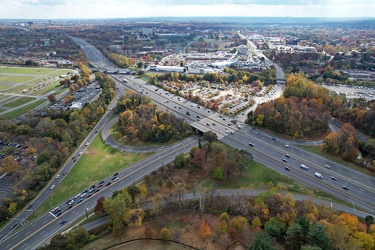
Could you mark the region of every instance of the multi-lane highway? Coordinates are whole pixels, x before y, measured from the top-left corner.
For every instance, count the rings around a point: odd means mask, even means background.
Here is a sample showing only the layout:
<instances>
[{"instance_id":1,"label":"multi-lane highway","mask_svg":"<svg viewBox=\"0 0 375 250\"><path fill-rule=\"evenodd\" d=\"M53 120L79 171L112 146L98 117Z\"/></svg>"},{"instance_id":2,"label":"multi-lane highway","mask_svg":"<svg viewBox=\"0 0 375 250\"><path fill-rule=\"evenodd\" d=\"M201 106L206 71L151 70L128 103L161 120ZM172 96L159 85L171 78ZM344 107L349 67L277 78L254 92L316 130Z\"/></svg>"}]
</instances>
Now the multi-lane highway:
<instances>
[{"instance_id":1,"label":"multi-lane highway","mask_svg":"<svg viewBox=\"0 0 375 250\"><path fill-rule=\"evenodd\" d=\"M125 76L113 76L118 90L117 94L121 94L124 89L132 89L150 97L159 106L190 122L192 126L202 131L212 130L217 133L220 140L225 143L236 148L246 150L253 154L255 160L270 168L292 177L353 204L354 208L359 208L373 215L375 214L375 188L375 178L366 175L300 149L287 140L275 137L246 125L242 124L241 128L231 122L232 119L176 96L132 76ZM21 229L1 242L0 249L33 249L42 244L54 234L66 228L76 219L85 214L85 209L91 209L95 204L97 198L101 195L108 197L114 190L118 190L139 179L168 162L174 159L174 157L182 152L186 153L197 144L196 138L191 138L183 144L172 150L158 152L151 157L140 162L122 171L116 177L120 179L113 183L112 176L103 182L103 186L99 192L92 192L83 197L82 201L71 208L67 210L69 204L64 204L59 207L63 213L58 217L50 212L29 223ZM76 42L80 44L93 65L97 67L116 68L96 48L83 40L74 38ZM34 202L34 208L48 197L51 185L58 185L64 175L74 164L72 159L61 171L61 177L52 181ZM109 111L77 151L77 155L86 148L85 144L93 139L97 131L101 129L109 116L111 115L111 111ZM31 211L24 211L16 219L23 221ZM323 175L322 179L315 176L315 171ZM308 170L302 169L301 164L307 165ZM8 233L5 228L2 238ZM63 220L67 220L65 224L59 224ZM342 189L344 185L348 190ZM126 77L127 82L122 81ZM323 166L328 164L330 168ZM111 185L106 185L111 181Z\"/></svg>"},{"instance_id":2,"label":"multi-lane highway","mask_svg":"<svg viewBox=\"0 0 375 250\"><path fill-rule=\"evenodd\" d=\"M250 126L242 124L240 130L236 125L231 122L232 119L198 105L187 100L167 92L132 76L127 76L127 82L122 82L128 89L132 89L148 96L158 105L189 121L193 127L195 127L202 131L206 131L211 130L217 133L220 140L236 148L246 150L252 153L255 160L286 175L290 176L350 203L372 214L375 214L375 178L336 163L303 150L298 147L292 145L292 141L274 137L264 132L256 130ZM124 76L113 76L119 83ZM314 175L316 171L324 177L320 179ZM308 170L301 168L301 164L307 165ZM342 188L347 186L348 190ZM286 165L290 170L286 170Z\"/></svg>"}]
</instances>

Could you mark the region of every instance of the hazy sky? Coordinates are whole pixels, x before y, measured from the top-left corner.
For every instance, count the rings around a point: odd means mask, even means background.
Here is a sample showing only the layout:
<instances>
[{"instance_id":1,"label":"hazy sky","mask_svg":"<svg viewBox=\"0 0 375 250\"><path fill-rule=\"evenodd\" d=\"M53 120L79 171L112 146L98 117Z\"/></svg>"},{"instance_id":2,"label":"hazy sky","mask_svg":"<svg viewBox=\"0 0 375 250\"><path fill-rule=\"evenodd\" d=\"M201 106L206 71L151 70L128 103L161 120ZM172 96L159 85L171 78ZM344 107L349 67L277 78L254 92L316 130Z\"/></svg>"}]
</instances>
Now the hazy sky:
<instances>
[{"instance_id":1,"label":"hazy sky","mask_svg":"<svg viewBox=\"0 0 375 250\"><path fill-rule=\"evenodd\" d=\"M67 18L117 18L140 17L175 16L249 16L253 17L262 16L270 17L274 16L279 17L284 17L288 16L295 17L375 17L375 0L0 0L0 18L54 19Z\"/></svg>"}]
</instances>

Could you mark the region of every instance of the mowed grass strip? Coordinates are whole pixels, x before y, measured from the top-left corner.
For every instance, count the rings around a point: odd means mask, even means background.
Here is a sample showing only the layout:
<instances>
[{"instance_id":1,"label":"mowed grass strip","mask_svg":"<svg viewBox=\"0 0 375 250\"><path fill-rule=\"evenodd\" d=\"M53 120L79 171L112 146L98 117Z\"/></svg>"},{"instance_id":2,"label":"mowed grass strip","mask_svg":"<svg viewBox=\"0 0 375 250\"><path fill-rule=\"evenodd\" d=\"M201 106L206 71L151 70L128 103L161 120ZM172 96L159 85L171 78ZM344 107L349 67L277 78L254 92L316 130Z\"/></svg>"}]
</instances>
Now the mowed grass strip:
<instances>
[{"instance_id":1,"label":"mowed grass strip","mask_svg":"<svg viewBox=\"0 0 375 250\"><path fill-rule=\"evenodd\" d=\"M297 181L285 175L280 174L276 171L266 167L259 163L254 161L243 169L242 175L235 178L231 177L229 181L224 180L220 181L214 179L210 177L203 182L206 187L211 185L217 188L242 188L249 187L250 184L257 186L261 183L268 184L266 183L272 182L275 187L278 183L282 183L288 185L296 185Z\"/></svg>"},{"instance_id":2,"label":"mowed grass strip","mask_svg":"<svg viewBox=\"0 0 375 250\"><path fill-rule=\"evenodd\" d=\"M2 117L9 119L13 119L19 116L24 114L29 111L33 109L41 104L47 100L39 100L27 105L13 111L9 112L6 113L1 116Z\"/></svg>"},{"instance_id":3,"label":"mowed grass strip","mask_svg":"<svg viewBox=\"0 0 375 250\"><path fill-rule=\"evenodd\" d=\"M41 214L50 209L50 202L51 202L52 207L70 198L90 186L120 170L134 163L151 155L151 153L134 153L122 152L112 148L103 142L99 134L98 134L90 145L79 159L71 170L60 183L56 187L50 196L50 201L46 200L37 210L37 214Z\"/></svg>"},{"instance_id":4,"label":"mowed grass strip","mask_svg":"<svg viewBox=\"0 0 375 250\"><path fill-rule=\"evenodd\" d=\"M12 83L21 83L33 80L34 78L35 77L25 76L8 76L6 77L1 79L1 82Z\"/></svg>"},{"instance_id":5,"label":"mowed grass strip","mask_svg":"<svg viewBox=\"0 0 375 250\"><path fill-rule=\"evenodd\" d=\"M22 97L20 98L19 98L11 102L7 103L2 106L12 108L14 107L17 107L21 105L25 104L33 100L35 100L35 98L29 97Z\"/></svg>"},{"instance_id":6,"label":"mowed grass strip","mask_svg":"<svg viewBox=\"0 0 375 250\"><path fill-rule=\"evenodd\" d=\"M24 74L32 74L36 75L47 74L54 72L56 69L38 68L17 67L16 67L8 67L4 68L0 68L0 73L5 73Z\"/></svg>"}]
</instances>

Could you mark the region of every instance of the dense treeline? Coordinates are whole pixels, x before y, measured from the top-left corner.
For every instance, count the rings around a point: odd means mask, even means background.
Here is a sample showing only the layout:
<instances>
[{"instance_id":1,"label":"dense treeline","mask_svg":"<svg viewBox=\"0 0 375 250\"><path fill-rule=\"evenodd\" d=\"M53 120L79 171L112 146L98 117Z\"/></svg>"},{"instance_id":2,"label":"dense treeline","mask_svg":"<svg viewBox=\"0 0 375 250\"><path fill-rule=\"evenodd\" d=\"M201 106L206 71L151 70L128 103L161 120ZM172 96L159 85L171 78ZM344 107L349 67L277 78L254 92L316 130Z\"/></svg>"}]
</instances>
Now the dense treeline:
<instances>
[{"instance_id":1,"label":"dense treeline","mask_svg":"<svg viewBox=\"0 0 375 250\"><path fill-rule=\"evenodd\" d=\"M190 125L180 118L174 116L167 112L159 110L154 104L151 104L149 98L140 95L130 91L128 91L126 95L119 100L116 109L120 113L120 117L117 130L123 136L132 141L137 138L143 141L165 142L172 138L177 139L183 138L191 134L192 132Z\"/></svg>"},{"instance_id":2,"label":"dense treeline","mask_svg":"<svg viewBox=\"0 0 375 250\"><path fill-rule=\"evenodd\" d=\"M373 104L369 107L363 103L359 104L357 100L349 100L344 97L331 92L327 89L323 87L315 85L301 74L292 74L287 78L284 96L258 106L254 113L249 113L248 122L260 126L275 130L275 131L299 138L322 135L328 129L328 122L332 115L343 121L352 123L356 128L369 135L374 135L375 129L375 105Z\"/></svg>"},{"instance_id":3,"label":"dense treeline","mask_svg":"<svg viewBox=\"0 0 375 250\"><path fill-rule=\"evenodd\" d=\"M87 105L81 110L72 110L64 111L53 109L43 111L41 116L36 116L33 114L27 114L16 121L4 120L0 120L0 140L7 142L16 142L28 147L24 151L24 156L20 157L20 161L16 161L12 158L1 162L1 173L9 172L17 176L19 180L24 180L19 186L23 189L14 188L13 197L5 199L0 209L0 224L22 207L29 201L35 197L38 191L43 188L75 149L93 128L97 123L103 114L105 109L113 97L115 92L115 86L113 81L107 76L98 73L97 78L102 88L102 93L97 100L92 103ZM7 151L7 155L12 154L11 147L6 147L3 152Z\"/></svg>"},{"instance_id":4,"label":"dense treeline","mask_svg":"<svg viewBox=\"0 0 375 250\"><path fill-rule=\"evenodd\" d=\"M150 77L150 83L154 83L158 81L176 81L195 82L204 80L210 83L224 83L228 84L232 83L247 84L252 84L258 80L264 82L265 86L276 83L276 73L274 69L269 69L255 73L252 73L244 71L237 71L233 69L229 68L225 68L225 74L221 74L220 72L210 73L206 73L203 75L182 74L177 72L170 72L158 75L154 77Z\"/></svg>"},{"instance_id":5,"label":"dense treeline","mask_svg":"<svg viewBox=\"0 0 375 250\"><path fill-rule=\"evenodd\" d=\"M234 149L223 144L213 141L200 147L195 147L190 150L189 157L187 157L183 154L179 155L175 158L174 164L176 168L189 167L193 169L201 169L210 174L213 178L221 180L223 179L227 180L231 177L238 176L242 174L243 170L247 165L251 163L252 159L252 155L246 151Z\"/></svg>"}]
</instances>

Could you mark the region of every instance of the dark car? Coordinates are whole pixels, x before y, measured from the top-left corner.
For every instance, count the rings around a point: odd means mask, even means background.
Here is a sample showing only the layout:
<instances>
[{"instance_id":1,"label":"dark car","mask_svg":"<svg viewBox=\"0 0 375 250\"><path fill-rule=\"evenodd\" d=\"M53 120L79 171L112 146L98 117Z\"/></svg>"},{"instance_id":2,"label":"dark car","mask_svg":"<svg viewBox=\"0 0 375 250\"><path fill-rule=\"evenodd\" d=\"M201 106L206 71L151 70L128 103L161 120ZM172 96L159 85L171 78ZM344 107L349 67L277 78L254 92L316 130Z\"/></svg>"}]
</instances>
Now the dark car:
<instances>
[{"instance_id":1,"label":"dark car","mask_svg":"<svg viewBox=\"0 0 375 250\"><path fill-rule=\"evenodd\" d=\"M282 160L283 162L287 162L287 161L284 157Z\"/></svg>"},{"instance_id":2,"label":"dark car","mask_svg":"<svg viewBox=\"0 0 375 250\"><path fill-rule=\"evenodd\" d=\"M289 158L290 158L290 155L289 154L285 154L286 157Z\"/></svg>"},{"instance_id":3,"label":"dark car","mask_svg":"<svg viewBox=\"0 0 375 250\"><path fill-rule=\"evenodd\" d=\"M105 185L107 186L111 185L111 182L109 182Z\"/></svg>"},{"instance_id":4,"label":"dark car","mask_svg":"<svg viewBox=\"0 0 375 250\"><path fill-rule=\"evenodd\" d=\"M332 176L330 176L331 179L335 181L337 181L336 177Z\"/></svg>"},{"instance_id":5,"label":"dark car","mask_svg":"<svg viewBox=\"0 0 375 250\"><path fill-rule=\"evenodd\" d=\"M276 138L272 137L272 140L276 140Z\"/></svg>"},{"instance_id":6,"label":"dark car","mask_svg":"<svg viewBox=\"0 0 375 250\"><path fill-rule=\"evenodd\" d=\"M60 223L61 225L66 223L68 221L66 220L62 220Z\"/></svg>"},{"instance_id":7,"label":"dark car","mask_svg":"<svg viewBox=\"0 0 375 250\"><path fill-rule=\"evenodd\" d=\"M72 208L74 206L70 205L65 209L68 210Z\"/></svg>"},{"instance_id":8,"label":"dark car","mask_svg":"<svg viewBox=\"0 0 375 250\"><path fill-rule=\"evenodd\" d=\"M347 186L342 186L343 189L348 191L349 190Z\"/></svg>"},{"instance_id":9,"label":"dark car","mask_svg":"<svg viewBox=\"0 0 375 250\"><path fill-rule=\"evenodd\" d=\"M97 184L103 184L104 182L104 180L102 180Z\"/></svg>"},{"instance_id":10,"label":"dark car","mask_svg":"<svg viewBox=\"0 0 375 250\"><path fill-rule=\"evenodd\" d=\"M251 143L249 143L249 146L253 147L255 146Z\"/></svg>"},{"instance_id":11,"label":"dark car","mask_svg":"<svg viewBox=\"0 0 375 250\"><path fill-rule=\"evenodd\" d=\"M27 208L29 210L33 205L34 204L30 204Z\"/></svg>"},{"instance_id":12,"label":"dark car","mask_svg":"<svg viewBox=\"0 0 375 250\"><path fill-rule=\"evenodd\" d=\"M80 198L77 202L77 204L83 201L83 198Z\"/></svg>"},{"instance_id":13,"label":"dark car","mask_svg":"<svg viewBox=\"0 0 375 250\"><path fill-rule=\"evenodd\" d=\"M290 171L290 168L287 166L285 166L285 170Z\"/></svg>"},{"instance_id":14,"label":"dark car","mask_svg":"<svg viewBox=\"0 0 375 250\"><path fill-rule=\"evenodd\" d=\"M117 176L118 174L118 172L113 175L113 176Z\"/></svg>"},{"instance_id":15,"label":"dark car","mask_svg":"<svg viewBox=\"0 0 375 250\"><path fill-rule=\"evenodd\" d=\"M56 215L56 217L60 216L62 213L60 210Z\"/></svg>"},{"instance_id":16,"label":"dark car","mask_svg":"<svg viewBox=\"0 0 375 250\"><path fill-rule=\"evenodd\" d=\"M13 224L10 226L10 229L15 229L13 228L17 227L18 223L17 222Z\"/></svg>"}]
</instances>

